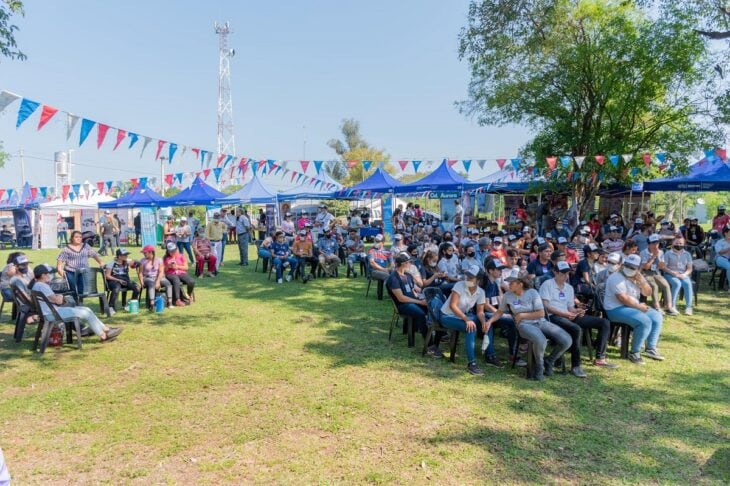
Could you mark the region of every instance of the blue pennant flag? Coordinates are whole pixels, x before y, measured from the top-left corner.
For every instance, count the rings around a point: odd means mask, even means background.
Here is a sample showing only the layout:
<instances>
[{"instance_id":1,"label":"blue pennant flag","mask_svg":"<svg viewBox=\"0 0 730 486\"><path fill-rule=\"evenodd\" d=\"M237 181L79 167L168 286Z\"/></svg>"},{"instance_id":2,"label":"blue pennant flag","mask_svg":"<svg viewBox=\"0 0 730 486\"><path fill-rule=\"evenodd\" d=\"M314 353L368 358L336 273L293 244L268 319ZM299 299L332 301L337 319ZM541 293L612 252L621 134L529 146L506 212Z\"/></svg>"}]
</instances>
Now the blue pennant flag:
<instances>
[{"instance_id":1,"label":"blue pennant flag","mask_svg":"<svg viewBox=\"0 0 730 486\"><path fill-rule=\"evenodd\" d=\"M570 156L561 156L560 158L561 164L562 164L564 168L568 168L570 165L572 161L572 157Z\"/></svg>"},{"instance_id":2,"label":"blue pennant flag","mask_svg":"<svg viewBox=\"0 0 730 486\"><path fill-rule=\"evenodd\" d=\"M369 171L372 165L372 161L370 160L363 160L362 163L363 168L365 172Z\"/></svg>"},{"instance_id":3,"label":"blue pennant flag","mask_svg":"<svg viewBox=\"0 0 730 486\"><path fill-rule=\"evenodd\" d=\"M209 152L205 150L201 150L200 152L201 164L201 169L205 160L206 154Z\"/></svg>"},{"instance_id":4,"label":"blue pennant flag","mask_svg":"<svg viewBox=\"0 0 730 486\"><path fill-rule=\"evenodd\" d=\"M42 197L43 198L45 199L47 196L47 187L44 186L38 187Z\"/></svg>"},{"instance_id":5,"label":"blue pennant flag","mask_svg":"<svg viewBox=\"0 0 730 486\"><path fill-rule=\"evenodd\" d=\"M183 173L176 173L174 177L177 179L178 183L182 183L183 177Z\"/></svg>"},{"instance_id":6,"label":"blue pennant flag","mask_svg":"<svg viewBox=\"0 0 730 486\"><path fill-rule=\"evenodd\" d=\"M323 165L324 162L320 160L314 160L313 163L315 167L316 173L319 174Z\"/></svg>"},{"instance_id":7,"label":"blue pennant flag","mask_svg":"<svg viewBox=\"0 0 730 486\"><path fill-rule=\"evenodd\" d=\"M267 160L268 168L269 173L272 169L275 162L276 161L272 159L269 159Z\"/></svg>"},{"instance_id":8,"label":"blue pennant flag","mask_svg":"<svg viewBox=\"0 0 730 486\"><path fill-rule=\"evenodd\" d=\"M620 156L618 155L612 154L614 155L609 155L609 159L613 166L616 167L618 166L620 160Z\"/></svg>"},{"instance_id":9,"label":"blue pennant flag","mask_svg":"<svg viewBox=\"0 0 730 486\"><path fill-rule=\"evenodd\" d=\"M128 136L130 139L130 143L128 148L131 149L139 139L139 135L137 134L132 132L128 132Z\"/></svg>"},{"instance_id":10,"label":"blue pennant flag","mask_svg":"<svg viewBox=\"0 0 730 486\"><path fill-rule=\"evenodd\" d=\"M14 189L10 188L6 191L8 198L8 200L10 200L14 192Z\"/></svg>"},{"instance_id":11,"label":"blue pennant flag","mask_svg":"<svg viewBox=\"0 0 730 486\"><path fill-rule=\"evenodd\" d=\"M473 160L462 160L462 163L467 173L469 172L472 161Z\"/></svg>"},{"instance_id":12,"label":"blue pennant flag","mask_svg":"<svg viewBox=\"0 0 730 486\"><path fill-rule=\"evenodd\" d=\"M661 162L659 163L663 164L665 163L667 158L667 154L665 153L656 153L656 158Z\"/></svg>"},{"instance_id":13,"label":"blue pennant flag","mask_svg":"<svg viewBox=\"0 0 730 486\"><path fill-rule=\"evenodd\" d=\"M92 129L97 123L94 121L83 118L80 131L80 137L79 146L83 145L85 141L90 133Z\"/></svg>"},{"instance_id":14,"label":"blue pennant flag","mask_svg":"<svg viewBox=\"0 0 730 486\"><path fill-rule=\"evenodd\" d=\"M168 157L168 164L172 164L175 153L176 152L178 147L177 144L173 143L169 143L168 148L169 148Z\"/></svg>"},{"instance_id":15,"label":"blue pennant flag","mask_svg":"<svg viewBox=\"0 0 730 486\"><path fill-rule=\"evenodd\" d=\"M713 162L715 159L716 158L715 151L714 149L705 149L704 152L705 157L707 160L708 161Z\"/></svg>"},{"instance_id":16,"label":"blue pennant flag","mask_svg":"<svg viewBox=\"0 0 730 486\"><path fill-rule=\"evenodd\" d=\"M19 128L36 110L40 105L40 103L23 98L20 105L16 124L16 128Z\"/></svg>"},{"instance_id":17,"label":"blue pennant flag","mask_svg":"<svg viewBox=\"0 0 730 486\"><path fill-rule=\"evenodd\" d=\"M301 174L300 172L297 177L297 183L299 183L299 182L303 176L302 172Z\"/></svg>"},{"instance_id":18,"label":"blue pennant flag","mask_svg":"<svg viewBox=\"0 0 730 486\"><path fill-rule=\"evenodd\" d=\"M511 158L511 163L515 172L518 172L519 170L522 159L518 158L513 158L512 160Z\"/></svg>"},{"instance_id":19,"label":"blue pennant flag","mask_svg":"<svg viewBox=\"0 0 730 486\"><path fill-rule=\"evenodd\" d=\"M80 190L81 184L73 184L72 186L73 194L74 192L77 196L78 195L80 194Z\"/></svg>"},{"instance_id":20,"label":"blue pennant flag","mask_svg":"<svg viewBox=\"0 0 730 486\"><path fill-rule=\"evenodd\" d=\"M422 163L422 161L420 160L414 160L412 161L414 172L415 173L417 173L419 168Z\"/></svg>"},{"instance_id":21,"label":"blue pennant flag","mask_svg":"<svg viewBox=\"0 0 730 486\"><path fill-rule=\"evenodd\" d=\"M76 198L76 194L74 192L70 192L68 196L71 201L74 201Z\"/></svg>"},{"instance_id":22,"label":"blue pennant flag","mask_svg":"<svg viewBox=\"0 0 730 486\"><path fill-rule=\"evenodd\" d=\"M228 165L234 158L234 156L232 155L228 155L225 160L223 165L224 167Z\"/></svg>"},{"instance_id":23,"label":"blue pennant flag","mask_svg":"<svg viewBox=\"0 0 730 486\"><path fill-rule=\"evenodd\" d=\"M108 192L110 192L113 184L113 181L106 181L105 183L107 193Z\"/></svg>"},{"instance_id":24,"label":"blue pennant flag","mask_svg":"<svg viewBox=\"0 0 730 486\"><path fill-rule=\"evenodd\" d=\"M640 174L641 170L640 168L634 167L636 168L632 168L630 172L631 177L636 177Z\"/></svg>"},{"instance_id":25,"label":"blue pennant flag","mask_svg":"<svg viewBox=\"0 0 730 486\"><path fill-rule=\"evenodd\" d=\"M140 177L138 180L140 189L145 189L147 188L148 178L149 177Z\"/></svg>"},{"instance_id":26,"label":"blue pennant flag","mask_svg":"<svg viewBox=\"0 0 730 486\"><path fill-rule=\"evenodd\" d=\"M221 167L217 167L213 169L214 177L215 175L216 182L219 182L220 177L222 170L222 168Z\"/></svg>"}]
</instances>

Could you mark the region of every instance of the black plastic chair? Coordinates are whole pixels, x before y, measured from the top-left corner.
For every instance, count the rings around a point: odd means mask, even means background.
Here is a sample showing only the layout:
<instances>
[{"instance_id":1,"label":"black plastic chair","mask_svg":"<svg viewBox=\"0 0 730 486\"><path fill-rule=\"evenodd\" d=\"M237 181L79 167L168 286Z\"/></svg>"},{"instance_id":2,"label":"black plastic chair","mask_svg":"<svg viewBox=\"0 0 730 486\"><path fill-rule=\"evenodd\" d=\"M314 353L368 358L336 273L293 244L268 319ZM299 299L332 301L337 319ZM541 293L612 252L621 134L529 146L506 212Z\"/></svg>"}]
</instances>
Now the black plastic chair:
<instances>
[{"instance_id":1,"label":"black plastic chair","mask_svg":"<svg viewBox=\"0 0 730 486\"><path fill-rule=\"evenodd\" d=\"M6 299L4 295L2 295L2 301L0 304L0 318L1 320L2 313L5 303L10 303L11 305L15 303L14 302L13 299ZM14 316L15 316L15 312L11 312L11 321Z\"/></svg>"},{"instance_id":2,"label":"black plastic chair","mask_svg":"<svg viewBox=\"0 0 730 486\"><path fill-rule=\"evenodd\" d=\"M440 321L440 316L434 311L435 299L440 303L439 308L446 300L444 295L441 289L437 287L428 287L423 290L427 304L429 319L429 328L422 352L422 356L427 353L430 339L436 339L437 333L442 332L450 336L449 346L450 352L450 361L454 364L456 356L456 348L458 344L459 331L444 327Z\"/></svg>"},{"instance_id":3,"label":"black plastic chair","mask_svg":"<svg viewBox=\"0 0 730 486\"><path fill-rule=\"evenodd\" d=\"M15 320L14 339L16 343L21 342L24 336L27 318L38 314L36 307L32 300L28 295L26 291L16 284L12 284L11 288L13 292L14 299L17 310L17 314Z\"/></svg>"},{"instance_id":4,"label":"black plastic chair","mask_svg":"<svg viewBox=\"0 0 730 486\"><path fill-rule=\"evenodd\" d=\"M81 349L82 345L81 336L81 327L80 320L74 317L65 319L60 316L55 304L51 303L45 295L40 292L32 291L32 298L36 309L41 310L41 303L45 303L50 309L53 318L49 320L42 312L39 312L40 320L36 332L33 349L34 351L38 350L43 355L48 345L52 329L61 323L73 324L73 330L71 326L66 326L66 335L68 344L73 343L72 332L75 331L77 338L77 348Z\"/></svg>"},{"instance_id":5,"label":"black plastic chair","mask_svg":"<svg viewBox=\"0 0 730 486\"><path fill-rule=\"evenodd\" d=\"M389 342L391 341L394 328L402 318L403 322L404 332L408 335L408 347L415 347L415 340L413 320L411 316L404 315L399 313L397 307L395 300L391 299L393 306L393 313L390 324L389 337Z\"/></svg>"},{"instance_id":6,"label":"black plastic chair","mask_svg":"<svg viewBox=\"0 0 730 486\"><path fill-rule=\"evenodd\" d=\"M78 295L78 300L79 304L83 302L84 299L93 298L99 298L100 311L108 317L111 317L110 308L108 302L106 291L106 284L103 270L99 268L91 268L83 273L83 280L84 292ZM100 291L98 284L99 276L104 281L102 289Z\"/></svg>"},{"instance_id":7,"label":"black plastic chair","mask_svg":"<svg viewBox=\"0 0 730 486\"><path fill-rule=\"evenodd\" d=\"M126 287L122 287L119 292L121 299L122 308L125 308L127 303L127 294L132 291ZM111 289L108 280L104 277L103 279L104 291L108 302L111 301ZM141 294L141 289L140 292Z\"/></svg>"}]
</instances>

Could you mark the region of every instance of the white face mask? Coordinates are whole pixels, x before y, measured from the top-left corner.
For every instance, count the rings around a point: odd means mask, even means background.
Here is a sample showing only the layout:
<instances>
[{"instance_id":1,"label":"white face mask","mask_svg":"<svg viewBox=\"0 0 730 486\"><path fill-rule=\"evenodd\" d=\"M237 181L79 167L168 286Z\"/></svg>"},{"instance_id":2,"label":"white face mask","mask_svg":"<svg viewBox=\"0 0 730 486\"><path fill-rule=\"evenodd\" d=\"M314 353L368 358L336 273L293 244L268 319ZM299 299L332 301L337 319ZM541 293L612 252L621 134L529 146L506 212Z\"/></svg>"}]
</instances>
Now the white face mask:
<instances>
[{"instance_id":1,"label":"white face mask","mask_svg":"<svg viewBox=\"0 0 730 486\"><path fill-rule=\"evenodd\" d=\"M466 283L466 287L469 288L474 288L476 286L476 282L475 281L471 281L467 280Z\"/></svg>"},{"instance_id":2,"label":"white face mask","mask_svg":"<svg viewBox=\"0 0 730 486\"><path fill-rule=\"evenodd\" d=\"M636 275L636 274L638 270L636 269L632 269L625 267L624 267L622 271L625 276L630 278Z\"/></svg>"}]
</instances>

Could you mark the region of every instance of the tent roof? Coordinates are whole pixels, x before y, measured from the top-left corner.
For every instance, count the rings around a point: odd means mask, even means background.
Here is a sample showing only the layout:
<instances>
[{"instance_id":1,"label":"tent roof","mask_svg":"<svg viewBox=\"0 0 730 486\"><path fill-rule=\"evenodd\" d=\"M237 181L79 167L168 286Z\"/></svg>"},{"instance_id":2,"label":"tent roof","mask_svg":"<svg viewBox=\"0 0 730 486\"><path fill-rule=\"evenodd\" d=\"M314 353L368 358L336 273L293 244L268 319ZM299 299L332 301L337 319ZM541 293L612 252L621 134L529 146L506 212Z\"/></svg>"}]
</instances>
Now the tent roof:
<instances>
[{"instance_id":1,"label":"tent roof","mask_svg":"<svg viewBox=\"0 0 730 486\"><path fill-rule=\"evenodd\" d=\"M251 181L244 185L244 187L232 194L219 199L215 202L222 204L249 203L256 204L262 204L276 202L276 194L269 190L255 174Z\"/></svg>"},{"instance_id":2,"label":"tent roof","mask_svg":"<svg viewBox=\"0 0 730 486\"><path fill-rule=\"evenodd\" d=\"M160 206L166 207L169 206L185 206L208 205L217 204L216 200L226 197L225 194L215 189L207 184L198 176L192 183L190 187L171 197L160 202Z\"/></svg>"},{"instance_id":3,"label":"tent roof","mask_svg":"<svg viewBox=\"0 0 730 486\"><path fill-rule=\"evenodd\" d=\"M509 194L507 193L520 194L525 193L529 188L531 181L533 184L541 180L532 181L525 178L523 174L514 171L512 168L503 168L478 180L472 181L467 184L467 188L474 189L480 187L485 187L485 192L492 193Z\"/></svg>"},{"instance_id":4,"label":"tent roof","mask_svg":"<svg viewBox=\"0 0 730 486\"><path fill-rule=\"evenodd\" d=\"M389 192L394 189L405 185L391 176L380 167L378 167L369 177L362 182L348 189L350 191L354 191L359 190L359 191L382 192L382 193Z\"/></svg>"},{"instance_id":5,"label":"tent roof","mask_svg":"<svg viewBox=\"0 0 730 486\"><path fill-rule=\"evenodd\" d=\"M644 182L643 187L644 191L684 191L688 192L711 191L730 191L730 165L726 162L722 162L717 159L713 162L708 161L706 157L701 160L692 166L691 165L689 174L682 176L656 179L652 181Z\"/></svg>"},{"instance_id":6,"label":"tent roof","mask_svg":"<svg viewBox=\"0 0 730 486\"><path fill-rule=\"evenodd\" d=\"M150 189L141 189L137 188L130 191L116 200L106 201L98 203L98 208L112 208L135 207L153 207L160 206L161 202L165 201L165 198L154 191Z\"/></svg>"},{"instance_id":7,"label":"tent roof","mask_svg":"<svg viewBox=\"0 0 730 486\"><path fill-rule=\"evenodd\" d=\"M403 185L394 192L401 193L422 192L438 190L463 190L470 182L460 175L451 168L445 159L433 172L412 183Z\"/></svg>"}]
</instances>

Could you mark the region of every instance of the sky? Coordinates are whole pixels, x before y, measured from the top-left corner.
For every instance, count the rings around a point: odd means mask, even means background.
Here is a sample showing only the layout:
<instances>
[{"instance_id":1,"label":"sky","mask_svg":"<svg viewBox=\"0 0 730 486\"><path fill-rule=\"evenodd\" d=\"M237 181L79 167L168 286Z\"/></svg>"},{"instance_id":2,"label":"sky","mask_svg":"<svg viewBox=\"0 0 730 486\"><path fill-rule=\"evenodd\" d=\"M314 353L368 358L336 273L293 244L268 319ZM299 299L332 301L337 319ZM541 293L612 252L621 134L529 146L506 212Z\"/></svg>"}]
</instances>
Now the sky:
<instances>
[{"instance_id":1,"label":"sky","mask_svg":"<svg viewBox=\"0 0 730 486\"><path fill-rule=\"evenodd\" d=\"M0 60L0 89L103 123L153 137L208 150L216 149L218 78L218 40L213 28L214 21L230 21L229 46L237 51L230 64L237 155L261 159L290 160L329 160L337 157L326 142L340 135L339 126L343 118L355 118L361 123L361 132L370 145L387 150L393 160L489 159L483 171L474 163L469 174L472 180L497 170L496 158L512 158L529 137L529 130L519 127L481 127L455 109L454 103L466 98L470 68L458 59L458 33L466 22L468 0L393 0L223 1L132 1L122 2L37 0L25 2L26 17L16 17L18 45L29 58L25 61ZM73 183L160 176L152 144L140 159L139 143L133 150L112 150L116 132L110 131L100 151L96 148L96 128L82 147L78 146L78 128L67 142L65 117L59 113L40 131L36 131L40 109L16 131L17 101L0 114L0 135L5 151L14 155L0 171L0 187L21 187L20 149L24 154L25 179L34 186L53 185L53 152L73 149ZM165 166L166 173L199 170L200 164L189 154ZM289 184L273 177L266 180L275 189L285 189Z\"/></svg>"}]
</instances>

